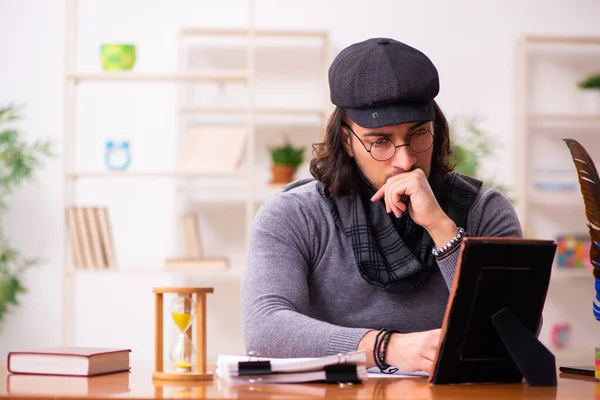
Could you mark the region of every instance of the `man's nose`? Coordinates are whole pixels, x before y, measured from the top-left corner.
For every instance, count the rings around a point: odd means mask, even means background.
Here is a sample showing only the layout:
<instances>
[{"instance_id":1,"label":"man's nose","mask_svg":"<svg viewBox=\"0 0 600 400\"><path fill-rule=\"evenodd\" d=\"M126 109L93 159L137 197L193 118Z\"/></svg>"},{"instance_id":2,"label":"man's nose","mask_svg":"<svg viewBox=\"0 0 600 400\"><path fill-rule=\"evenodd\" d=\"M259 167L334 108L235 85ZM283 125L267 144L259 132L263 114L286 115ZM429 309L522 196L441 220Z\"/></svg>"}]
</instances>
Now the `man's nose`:
<instances>
[{"instance_id":1,"label":"man's nose","mask_svg":"<svg viewBox=\"0 0 600 400\"><path fill-rule=\"evenodd\" d=\"M392 166L396 168L402 169L406 171L410 171L413 167L417 160L415 154L408 145L397 147L395 154L392 159Z\"/></svg>"}]
</instances>

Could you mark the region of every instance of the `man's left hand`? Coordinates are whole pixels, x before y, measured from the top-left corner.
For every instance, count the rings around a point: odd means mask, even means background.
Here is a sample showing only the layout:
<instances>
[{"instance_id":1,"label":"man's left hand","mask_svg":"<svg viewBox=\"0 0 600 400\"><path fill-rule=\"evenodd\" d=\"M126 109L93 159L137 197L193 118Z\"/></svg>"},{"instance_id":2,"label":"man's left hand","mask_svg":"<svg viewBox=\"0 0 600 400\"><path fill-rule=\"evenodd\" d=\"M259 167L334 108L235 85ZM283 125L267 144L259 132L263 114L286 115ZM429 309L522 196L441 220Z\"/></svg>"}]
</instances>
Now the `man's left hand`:
<instances>
[{"instance_id":1,"label":"man's left hand","mask_svg":"<svg viewBox=\"0 0 600 400\"><path fill-rule=\"evenodd\" d=\"M413 221L427 230L438 247L443 245L456 235L457 228L453 221L444 213L435 197L423 169L415 169L415 170L399 174L392 177L379 189L370 200L374 202L384 199L387 213L393 212L396 217L400 218L403 212L408 211Z\"/></svg>"},{"instance_id":2,"label":"man's left hand","mask_svg":"<svg viewBox=\"0 0 600 400\"><path fill-rule=\"evenodd\" d=\"M393 212L396 217L400 218L403 213L407 211L407 203L410 215L414 222L426 228L432 226L441 215L445 216L434 195L423 170L417 168L412 171L399 174L389 178L385 184L379 189L371 199L374 202L384 198L387 213Z\"/></svg>"}]
</instances>

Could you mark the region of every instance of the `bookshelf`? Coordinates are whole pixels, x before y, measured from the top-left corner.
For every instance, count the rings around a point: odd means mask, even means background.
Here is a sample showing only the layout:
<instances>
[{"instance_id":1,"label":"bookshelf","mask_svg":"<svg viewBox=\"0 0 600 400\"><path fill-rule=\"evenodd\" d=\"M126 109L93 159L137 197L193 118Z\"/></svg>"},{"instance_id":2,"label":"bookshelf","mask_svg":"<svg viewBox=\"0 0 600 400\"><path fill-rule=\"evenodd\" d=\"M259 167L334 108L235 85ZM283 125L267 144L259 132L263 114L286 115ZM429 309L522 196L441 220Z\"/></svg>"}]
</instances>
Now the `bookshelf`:
<instances>
[{"instance_id":1,"label":"bookshelf","mask_svg":"<svg viewBox=\"0 0 600 400\"><path fill-rule=\"evenodd\" d=\"M588 235L583 199L580 190L576 171L569 151L562 138L573 138L580 142L600 166L600 110L590 110L586 105L582 91L576 84L589 74L597 72L600 65L600 37L580 37L529 35L519 39L515 46L516 71L515 82L515 165L516 209L526 237L555 240L559 235L577 233ZM559 267L555 261L544 312L544 328L541 334L542 341L553 351L560 351L552 346L551 331L554 323L571 323L571 346L564 351L586 351L591 360L600 325L593 318L591 310L594 290L592 271L586 268Z\"/></svg>"},{"instance_id":2,"label":"bookshelf","mask_svg":"<svg viewBox=\"0 0 600 400\"><path fill-rule=\"evenodd\" d=\"M579 37L531 35L522 37L516 44L516 136L515 144L516 166L515 171L516 193L516 208L526 236L553 240L561 228L567 230L560 233L577 230L586 232L583 203L579 190L576 172L569 152L562 139L568 137L574 138L591 150L599 148L600 112L582 112L583 95L576 84L590 73L596 72L600 61L600 37ZM572 183L573 190L542 190L535 185L545 180L558 179L558 173L562 182ZM569 217L566 224L548 229L548 223L553 221L558 207L568 207ZM594 156L600 160L600 151Z\"/></svg>"},{"instance_id":3,"label":"bookshelf","mask_svg":"<svg viewBox=\"0 0 600 400\"><path fill-rule=\"evenodd\" d=\"M215 233L215 239L207 247L219 247L221 253L235 256L237 261L228 267L166 267L164 262L172 253L150 262L119 262L120 241L116 239L117 269L77 268L73 265L67 225L63 230L63 344L79 346L76 339L89 329L76 323L77 316L84 311L78 300L87 295L95 280L112 288L127 287L124 282L131 282L133 288L142 284L135 281L175 283L197 279L240 281L250 228L258 207L282 187L267 184L270 160L265 146L279 142L287 134L304 146L320 138L322 127L330 111L327 87L327 75L331 51L328 31L318 30L254 29L254 2L250 0L248 28L179 27L173 47L178 47L178 59L174 60L175 70L170 72L135 71L109 72L79 71L78 66L78 0L67 0L67 12L65 82L65 122L63 158L64 209L87 204L81 193L92 187L105 187L104 195L90 201L102 203L111 193L118 197L124 185L143 188L145 196L152 196L152 190L172 192L174 220L191 206L195 209L205 209L217 222L223 207L234 209L233 215L241 217L241 234L233 238ZM165 151L173 152L175 161L185 143L185 134L190 124L243 124L247 132L242 165L238 169L227 171L178 171L175 162L136 164L135 159L130 168L123 171L115 171L81 164L82 146L88 132L81 128L82 114L80 107L89 97L80 93L90 87L119 94L131 87L173 87L175 101L171 110L165 110L175 122L173 129L165 132ZM288 101L295 94L277 92L277 88L290 83L313 88L314 101L300 104ZM211 95L224 88L230 91L233 102L216 101ZM106 205L110 207L135 207L134 203L125 197ZM230 54L240 62L234 67L219 65L219 60L228 58ZM153 234L153 223L139 227L146 236ZM294 52L298 49L298 57L279 57L280 52ZM305 162L297 177L308 176L308 166ZM209 58L194 67L193 62L208 54ZM134 234L129 227L121 236ZM124 316L116 315L110 317L118 320ZM228 44L221 46L223 38Z\"/></svg>"}]
</instances>

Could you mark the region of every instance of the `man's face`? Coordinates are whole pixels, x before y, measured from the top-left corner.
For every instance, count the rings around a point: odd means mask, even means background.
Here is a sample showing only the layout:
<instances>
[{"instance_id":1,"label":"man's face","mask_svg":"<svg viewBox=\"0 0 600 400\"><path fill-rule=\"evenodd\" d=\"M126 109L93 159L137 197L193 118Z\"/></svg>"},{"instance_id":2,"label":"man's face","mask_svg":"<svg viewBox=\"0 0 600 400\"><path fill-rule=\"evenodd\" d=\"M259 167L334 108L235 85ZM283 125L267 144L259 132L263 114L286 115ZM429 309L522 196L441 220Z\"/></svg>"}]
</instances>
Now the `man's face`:
<instances>
[{"instance_id":1,"label":"man's face","mask_svg":"<svg viewBox=\"0 0 600 400\"><path fill-rule=\"evenodd\" d=\"M431 163L433 150L433 145L426 151L419 153L413 152L409 146L398 147L393 157L386 161L377 161L364 149L371 149L371 145L379 139L390 139L396 146L409 143L410 138L414 135L428 134L424 130L434 134L432 121L426 122L414 122L378 128L364 128L351 121L350 126L358 138L351 133L348 129L344 129L346 142L346 150L349 156L353 157L364 175L375 189L381 188L390 177L419 168L425 172L426 176L430 176ZM359 137L363 144L358 141Z\"/></svg>"}]
</instances>

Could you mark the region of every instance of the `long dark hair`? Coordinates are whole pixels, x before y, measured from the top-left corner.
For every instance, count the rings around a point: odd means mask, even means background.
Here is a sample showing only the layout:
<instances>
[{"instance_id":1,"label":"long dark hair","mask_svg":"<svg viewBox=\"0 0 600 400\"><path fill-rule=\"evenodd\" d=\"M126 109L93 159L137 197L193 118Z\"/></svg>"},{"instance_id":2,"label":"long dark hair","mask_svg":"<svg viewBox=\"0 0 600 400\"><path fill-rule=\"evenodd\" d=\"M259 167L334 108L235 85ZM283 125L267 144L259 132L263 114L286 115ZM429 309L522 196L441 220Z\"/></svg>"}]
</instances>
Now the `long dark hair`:
<instances>
[{"instance_id":1,"label":"long dark hair","mask_svg":"<svg viewBox=\"0 0 600 400\"><path fill-rule=\"evenodd\" d=\"M354 160L348 155L344 147L344 136L341 128L344 123L349 123L349 119L344 110L337 106L329 118L325 130L324 141L313 144L313 158L310 163L310 171L313 177L324 184L330 196L337 198L352 193L356 181L360 176ZM443 113L434 100L434 130L435 134L430 177L431 182L442 179L455 168L450 163L449 157L451 153L449 126Z\"/></svg>"}]
</instances>

